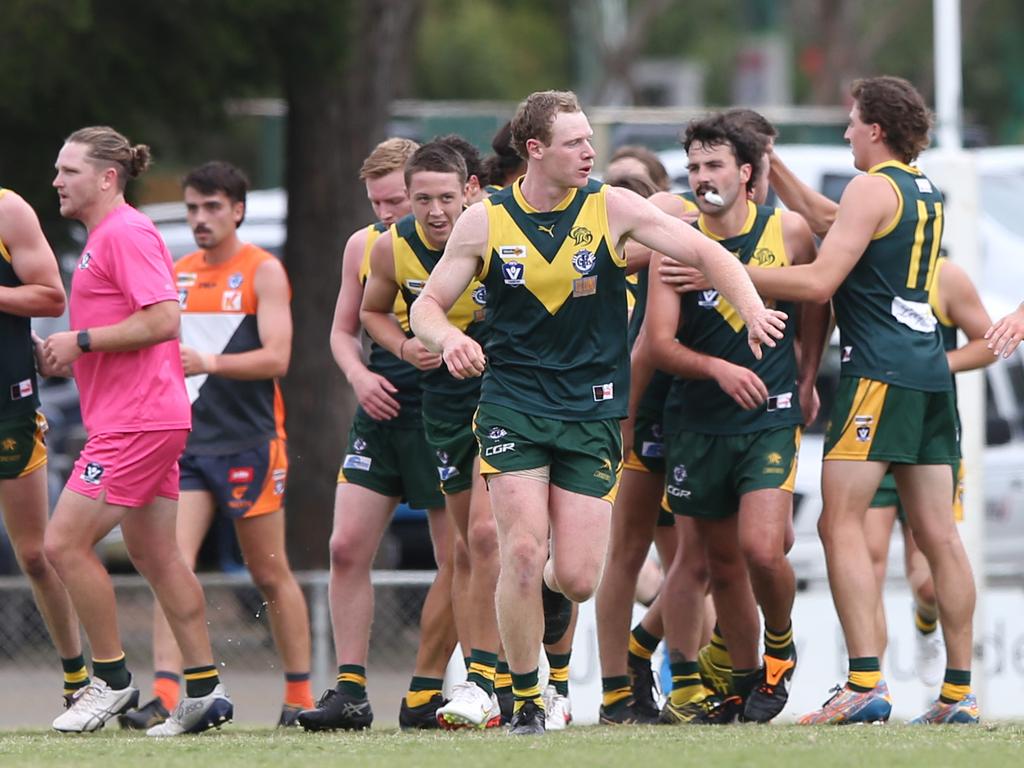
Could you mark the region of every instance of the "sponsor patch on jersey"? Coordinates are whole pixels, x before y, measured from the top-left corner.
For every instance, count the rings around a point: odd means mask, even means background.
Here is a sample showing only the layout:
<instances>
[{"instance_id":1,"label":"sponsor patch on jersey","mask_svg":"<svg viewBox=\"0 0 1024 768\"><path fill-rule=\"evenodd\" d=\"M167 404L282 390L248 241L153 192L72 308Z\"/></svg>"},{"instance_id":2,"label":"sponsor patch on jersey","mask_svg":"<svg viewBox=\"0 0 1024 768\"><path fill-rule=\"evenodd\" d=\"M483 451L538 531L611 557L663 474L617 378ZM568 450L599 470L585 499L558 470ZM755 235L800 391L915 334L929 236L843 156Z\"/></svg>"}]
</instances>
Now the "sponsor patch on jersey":
<instances>
[{"instance_id":1,"label":"sponsor patch on jersey","mask_svg":"<svg viewBox=\"0 0 1024 768\"><path fill-rule=\"evenodd\" d=\"M581 297L595 295L597 291L597 285L598 275L592 275L579 278L573 280L573 297Z\"/></svg>"},{"instance_id":2,"label":"sponsor patch on jersey","mask_svg":"<svg viewBox=\"0 0 1024 768\"><path fill-rule=\"evenodd\" d=\"M346 454L343 463L343 469L351 469L356 470L369 471L372 465L372 460L371 458L354 454Z\"/></svg>"},{"instance_id":3,"label":"sponsor patch on jersey","mask_svg":"<svg viewBox=\"0 0 1024 768\"><path fill-rule=\"evenodd\" d=\"M664 443L660 442L642 441L640 455L644 457L653 458L664 458Z\"/></svg>"},{"instance_id":4,"label":"sponsor patch on jersey","mask_svg":"<svg viewBox=\"0 0 1024 768\"><path fill-rule=\"evenodd\" d=\"M698 306L706 308L717 308L719 304L720 299L718 290L712 289L699 291Z\"/></svg>"},{"instance_id":5,"label":"sponsor patch on jersey","mask_svg":"<svg viewBox=\"0 0 1024 768\"><path fill-rule=\"evenodd\" d=\"M193 287L196 283L198 279L198 274L194 272L181 272L177 274L177 286L180 288L186 288Z\"/></svg>"},{"instance_id":6,"label":"sponsor patch on jersey","mask_svg":"<svg viewBox=\"0 0 1024 768\"><path fill-rule=\"evenodd\" d=\"M614 387L613 383L606 383L604 384L596 385L592 388L594 400L598 402L613 399L614 397Z\"/></svg>"},{"instance_id":7,"label":"sponsor patch on jersey","mask_svg":"<svg viewBox=\"0 0 1024 768\"><path fill-rule=\"evenodd\" d=\"M84 468L79 478L87 483L94 485L99 485L104 472L104 468L101 464L94 462L88 462Z\"/></svg>"},{"instance_id":8,"label":"sponsor patch on jersey","mask_svg":"<svg viewBox=\"0 0 1024 768\"><path fill-rule=\"evenodd\" d=\"M11 385L10 394L12 400L20 400L31 396L34 390L31 378L27 379Z\"/></svg>"},{"instance_id":9,"label":"sponsor patch on jersey","mask_svg":"<svg viewBox=\"0 0 1024 768\"><path fill-rule=\"evenodd\" d=\"M487 446L483 451L483 456L488 457L501 454L506 452L515 450L515 442L508 442L506 443L500 443L495 445Z\"/></svg>"},{"instance_id":10,"label":"sponsor patch on jersey","mask_svg":"<svg viewBox=\"0 0 1024 768\"><path fill-rule=\"evenodd\" d=\"M408 279L404 281L404 283L407 290L416 295L419 295L422 291L425 285L425 281L417 279Z\"/></svg>"},{"instance_id":11,"label":"sponsor patch on jersey","mask_svg":"<svg viewBox=\"0 0 1024 768\"><path fill-rule=\"evenodd\" d=\"M786 392L775 395L769 396L766 403L767 411L770 412L778 410L789 409L792 407L792 392Z\"/></svg>"},{"instance_id":12,"label":"sponsor patch on jersey","mask_svg":"<svg viewBox=\"0 0 1024 768\"><path fill-rule=\"evenodd\" d=\"M242 307L242 295L241 291L233 290L225 290L222 296L222 311L237 312L241 311Z\"/></svg>"},{"instance_id":13,"label":"sponsor patch on jersey","mask_svg":"<svg viewBox=\"0 0 1024 768\"><path fill-rule=\"evenodd\" d=\"M933 188L928 179L924 178L916 178L915 181L917 187L920 193L925 194L931 194L934 192Z\"/></svg>"},{"instance_id":14,"label":"sponsor patch on jersey","mask_svg":"<svg viewBox=\"0 0 1024 768\"><path fill-rule=\"evenodd\" d=\"M596 257L594 253L585 248L574 253L572 260L572 265L575 270L583 275L585 275L593 269L596 263Z\"/></svg>"},{"instance_id":15,"label":"sponsor patch on jersey","mask_svg":"<svg viewBox=\"0 0 1024 768\"><path fill-rule=\"evenodd\" d=\"M254 467L231 467L228 471L228 483L249 483L253 482L254 476Z\"/></svg>"},{"instance_id":16,"label":"sponsor patch on jersey","mask_svg":"<svg viewBox=\"0 0 1024 768\"><path fill-rule=\"evenodd\" d=\"M524 245L504 245L498 247L498 254L501 259L525 259L527 256L527 247Z\"/></svg>"},{"instance_id":17,"label":"sponsor patch on jersey","mask_svg":"<svg viewBox=\"0 0 1024 768\"><path fill-rule=\"evenodd\" d=\"M242 273L234 273L229 276L228 280L228 284L229 288L234 289L238 289L243 283L244 278Z\"/></svg>"},{"instance_id":18,"label":"sponsor patch on jersey","mask_svg":"<svg viewBox=\"0 0 1024 768\"><path fill-rule=\"evenodd\" d=\"M504 262L502 265L502 272L505 285L518 286L524 285L525 281L525 265L518 262Z\"/></svg>"},{"instance_id":19,"label":"sponsor patch on jersey","mask_svg":"<svg viewBox=\"0 0 1024 768\"><path fill-rule=\"evenodd\" d=\"M933 334L938 324L930 305L926 302L911 301L897 296L892 299L891 314L896 321L915 331L928 334Z\"/></svg>"}]
</instances>

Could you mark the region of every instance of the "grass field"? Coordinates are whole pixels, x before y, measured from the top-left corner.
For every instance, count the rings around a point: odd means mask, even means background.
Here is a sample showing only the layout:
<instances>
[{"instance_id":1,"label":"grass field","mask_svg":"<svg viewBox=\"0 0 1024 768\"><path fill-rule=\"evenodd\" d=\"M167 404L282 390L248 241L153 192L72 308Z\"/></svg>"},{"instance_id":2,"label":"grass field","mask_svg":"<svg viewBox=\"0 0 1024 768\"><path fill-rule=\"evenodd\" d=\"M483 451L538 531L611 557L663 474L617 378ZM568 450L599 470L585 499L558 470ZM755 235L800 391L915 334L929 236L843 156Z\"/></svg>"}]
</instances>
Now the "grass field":
<instances>
[{"instance_id":1,"label":"grass field","mask_svg":"<svg viewBox=\"0 0 1024 768\"><path fill-rule=\"evenodd\" d=\"M27 768L41 766L173 768L199 766L253 768L288 766L329 766L427 768L466 768L519 765L540 768L612 768L731 768L735 766L779 766L783 768L869 766L874 768L1018 766L1024 764L1024 726L1016 723L961 727L856 726L843 728L782 726L575 728L537 738L512 738L503 733L402 733L395 731L376 731L360 734L312 734L227 728L220 732L160 741L112 730L91 735L71 736L35 731L0 732L0 765Z\"/></svg>"}]
</instances>

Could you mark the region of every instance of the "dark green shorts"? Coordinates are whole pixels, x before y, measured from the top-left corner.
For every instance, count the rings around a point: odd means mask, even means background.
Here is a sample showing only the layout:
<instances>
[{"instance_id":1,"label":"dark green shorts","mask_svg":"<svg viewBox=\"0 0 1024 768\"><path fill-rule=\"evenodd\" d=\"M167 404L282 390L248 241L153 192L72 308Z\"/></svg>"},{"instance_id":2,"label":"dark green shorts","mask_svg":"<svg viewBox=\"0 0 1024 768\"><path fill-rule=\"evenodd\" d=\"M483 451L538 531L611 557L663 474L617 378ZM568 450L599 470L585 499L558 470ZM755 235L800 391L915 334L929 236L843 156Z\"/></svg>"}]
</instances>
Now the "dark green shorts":
<instances>
[{"instance_id":1,"label":"dark green shorts","mask_svg":"<svg viewBox=\"0 0 1024 768\"><path fill-rule=\"evenodd\" d=\"M740 497L755 490L776 489L792 492L797 468L797 456L801 434L799 426L791 426L738 435L712 435L684 431L669 435L666 444L666 496L670 510L677 514L708 519L723 519L738 512Z\"/></svg>"},{"instance_id":2,"label":"dark green shorts","mask_svg":"<svg viewBox=\"0 0 1024 768\"><path fill-rule=\"evenodd\" d=\"M638 413L635 420L633 448L629 456L625 457L623 467L634 471L664 474L665 470L663 425L660 416L654 416L643 413Z\"/></svg>"},{"instance_id":3,"label":"dark green shorts","mask_svg":"<svg viewBox=\"0 0 1024 768\"><path fill-rule=\"evenodd\" d=\"M411 508L422 509L444 508L444 502L438 478L434 451L428 445L422 427L399 426L377 421L357 412L350 430L345 454L338 476L338 483L346 482L366 488L385 496L402 498Z\"/></svg>"},{"instance_id":4,"label":"dark green shorts","mask_svg":"<svg viewBox=\"0 0 1024 768\"><path fill-rule=\"evenodd\" d=\"M28 475L46 463L47 457L44 435L47 429L47 421L40 411L28 413L19 418L0 423L0 479L14 479Z\"/></svg>"},{"instance_id":5,"label":"dark green shorts","mask_svg":"<svg viewBox=\"0 0 1024 768\"><path fill-rule=\"evenodd\" d=\"M959 458L955 397L953 392L927 392L899 387L870 379L841 377L826 434L823 460L884 461L907 464L954 464Z\"/></svg>"},{"instance_id":6,"label":"dark green shorts","mask_svg":"<svg viewBox=\"0 0 1024 768\"><path fill-rule=\"evenodd\" d=\"M527 415L505 407L481 402L474 418L474 429L480 448L481 472L484 476L550 466L550 483L565 490L614 502L621 459L621 433L618 419L587 421L565 421Z\"/></svg>"},{"instance_id":7,"label":"dark green shorts","mask_svg":"<svg viewBox=\"0 0 1024 768\"><path fill-rule=\"evenodd\" d=\"M422 416L426 438L437 460L436 467L442 491L447 496L472 488L473 464L478 452L478 446L470 420L462 424L431 418L424 412Z\"/></svg>"}]
</instances>

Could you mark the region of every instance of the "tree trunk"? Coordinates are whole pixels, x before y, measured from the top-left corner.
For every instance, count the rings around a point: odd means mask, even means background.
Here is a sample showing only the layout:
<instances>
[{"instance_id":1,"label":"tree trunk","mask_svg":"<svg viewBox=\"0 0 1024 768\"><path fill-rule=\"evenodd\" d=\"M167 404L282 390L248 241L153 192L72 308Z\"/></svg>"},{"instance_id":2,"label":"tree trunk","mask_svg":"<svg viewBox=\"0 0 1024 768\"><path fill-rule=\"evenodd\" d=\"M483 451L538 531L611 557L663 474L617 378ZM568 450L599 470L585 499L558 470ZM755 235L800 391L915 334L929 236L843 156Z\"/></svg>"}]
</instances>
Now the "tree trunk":
<instances>
[{"instance_id":1,"label":"tree trunk","mask_svg":"<svg viewBox=\"0 0 1024 768\"><path fill-rule=\"evenodd\" d=\"M327 1L317 13L297 13L283 51L285 94L288 102L286 187L289 195L285 260L293 290L294 343L289 375L284 380L290 463L287 492L289 515L288 549L293 565L300 569L326 566L337 470L355 403L352 392L335 364L329 348L329 336L341 272L341 256L346 237L372 219L358 173L362 161L374 144L384 137L393 84L401 79L395 72L402 48L394 42L410 39L417 4L400 0L377 0L344 4ZM301 33L306 24L323 23L323 13L336 17L347 13L337 26L344 31L329 49L309 48Z\"/></svg>"}]
</instances>

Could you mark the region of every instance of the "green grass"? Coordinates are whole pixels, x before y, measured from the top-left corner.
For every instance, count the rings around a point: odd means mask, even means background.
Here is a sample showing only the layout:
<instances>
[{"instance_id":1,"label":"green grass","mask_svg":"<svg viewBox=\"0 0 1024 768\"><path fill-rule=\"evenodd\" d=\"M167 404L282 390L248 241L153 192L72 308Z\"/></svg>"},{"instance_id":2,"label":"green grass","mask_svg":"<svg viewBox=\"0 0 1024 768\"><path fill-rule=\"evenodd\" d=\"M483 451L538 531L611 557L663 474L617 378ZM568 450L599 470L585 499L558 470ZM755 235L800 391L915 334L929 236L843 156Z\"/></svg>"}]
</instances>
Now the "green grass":
<instances>
[{"instance_id":1,"label":"green grass","mask_svg":"<svg viewBox=\"0 0 1024 768\"><path fill-rule=\"evenodd\" d=\"M160 741L112 730L90 735L72 736L34 731L0 732L0 765L117 768L147 768L207 766L214 768L254 768L288 766L327 766L427 768L467 768L515 765L542 768L613 768L731 768L735 766L777 766L781 768L868 766L876 768L965 766L1015 766L1024 762L1024 726L1017 724L989 724L976 727L924 727L890 726L816 727L777 726L573 728L539 738L512 738L503 733L403 733L382 730L359 734L312 734L228 728L220 732Z\"/></svg>"}]
</instances>

